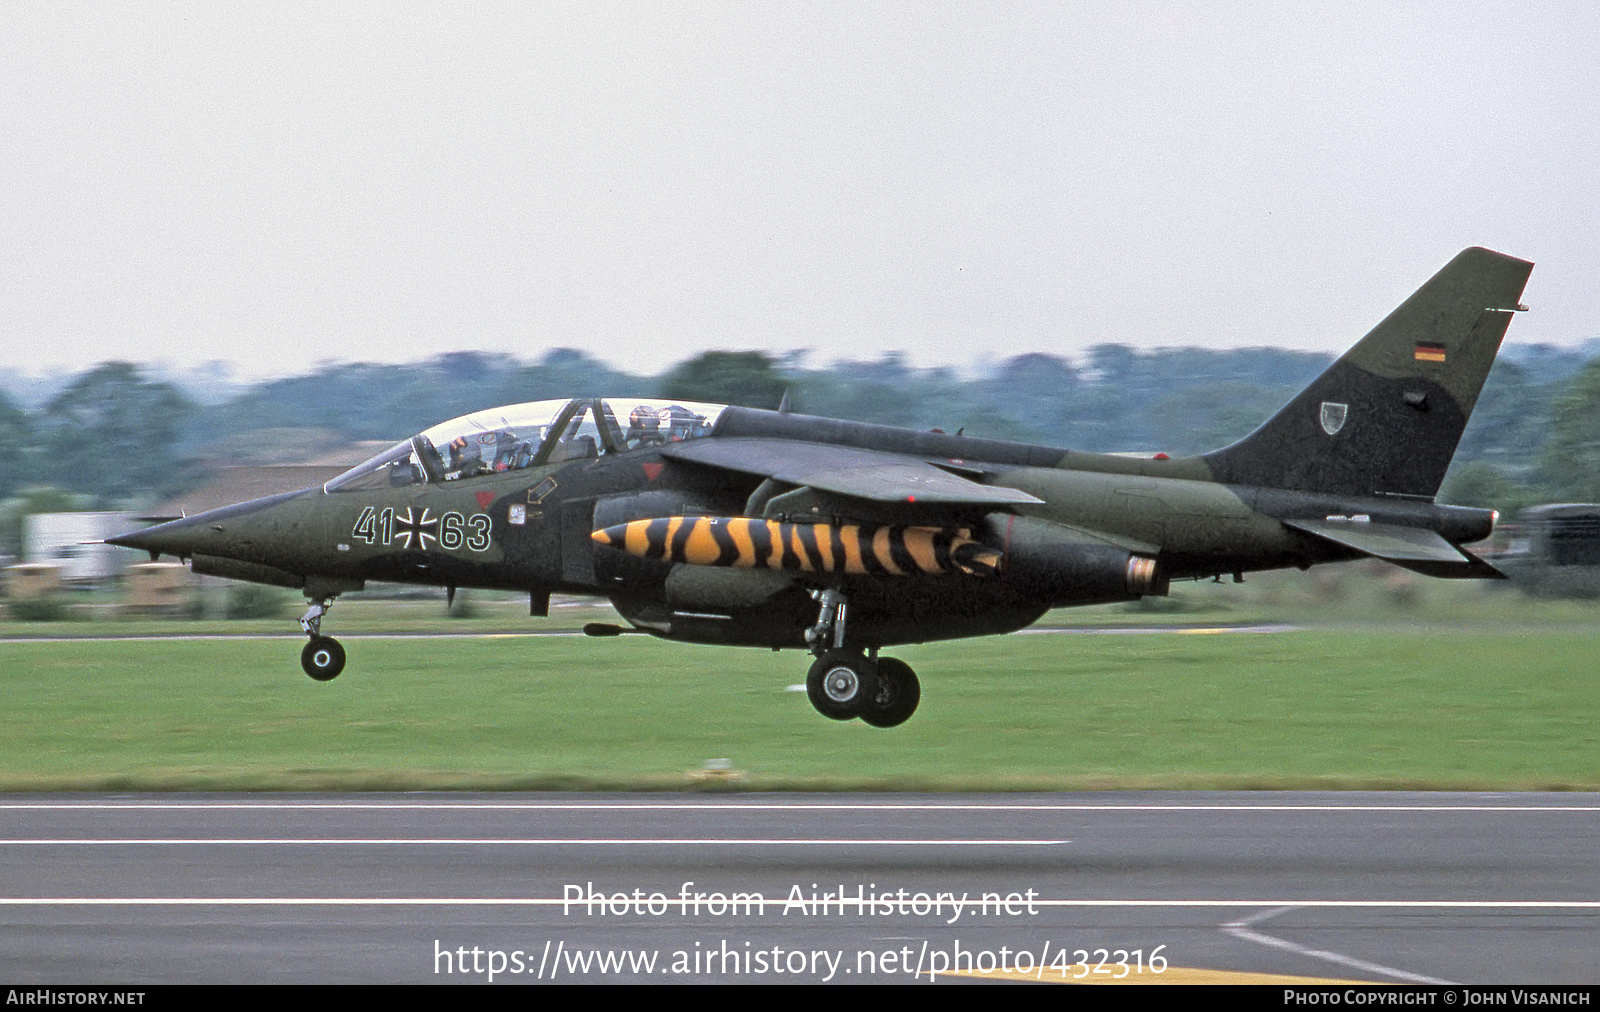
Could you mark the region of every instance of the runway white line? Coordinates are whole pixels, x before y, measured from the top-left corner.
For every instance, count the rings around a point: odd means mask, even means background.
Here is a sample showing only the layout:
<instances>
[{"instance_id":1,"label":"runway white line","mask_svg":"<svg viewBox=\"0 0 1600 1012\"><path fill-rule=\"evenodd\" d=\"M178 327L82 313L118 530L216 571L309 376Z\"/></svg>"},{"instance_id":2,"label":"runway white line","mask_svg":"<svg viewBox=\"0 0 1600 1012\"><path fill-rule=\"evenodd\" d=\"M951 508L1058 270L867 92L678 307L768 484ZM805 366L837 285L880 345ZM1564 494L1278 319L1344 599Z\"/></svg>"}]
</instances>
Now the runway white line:
<instances>
[{"instance_id":1,"label":"runway white line","mask_svg":"<svg viewBox=\"0 0 1600 1012\"><path fill-rule=\"evenodd\" d=\"M560 898L530 897L0 897L0 906L194 906L201 905L286 906L299 905L326 906L540 906L579 905L582 901ZM1529 901L1507 900L1465 901L1432 900L1394 901L1218 899L1173 900L1161 899L1035 899L1028 901L1037 907L1076 908L1137 908L1174 909L1197 908L1226 909L1267 907L1280 908L1326 908L1477 910L1523 910L1600 911L1600 901ZM695 902L667 896L665 902L671 905ZM767 902L782 903L778 898Z\"/></svg>"},{"instance_id":2,"label":"runway white line","mask_svg":"<svg viewBox=\"0 0 1600 1012\"><path fill-rule=\"evenodd\" d=\"M1254 931L1251 926L1298 908L1292 905L1261 912L1251 917L1219 926L1221 930L1233 937L1352 969L1417 984L1449 985L1453 982L1421 975L1327 950L1311 949L1286 940Z\"/></svg>"},{"instance_id":3,"label":"runway white line","mask_svg":"<svg viewBox=\"0 0 1600 1012\"><path fill-rule=\"evenodd\" d=\"M296 845L395 846L418 845L550 846L563 845L596 846L688 846L721 845L778 846L942 846L968 847L1055 846L1072 842L1068 840L886 839L758 838L377 838L106 838L0 839L0 847L23 846L144 846L233 845L256 846Z\"/></svg>"}]
</instances>

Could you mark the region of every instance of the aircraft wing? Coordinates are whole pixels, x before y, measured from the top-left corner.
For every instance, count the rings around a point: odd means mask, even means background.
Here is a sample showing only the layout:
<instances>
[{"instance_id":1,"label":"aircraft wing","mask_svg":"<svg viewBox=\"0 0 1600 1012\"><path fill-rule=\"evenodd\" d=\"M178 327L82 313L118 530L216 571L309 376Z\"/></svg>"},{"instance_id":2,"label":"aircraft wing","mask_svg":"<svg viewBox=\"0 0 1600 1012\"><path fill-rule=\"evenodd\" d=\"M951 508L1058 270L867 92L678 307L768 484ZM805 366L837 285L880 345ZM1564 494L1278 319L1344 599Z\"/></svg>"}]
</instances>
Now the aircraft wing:
<instances>
[{"instance_id":1,"label":"aircraft wing","mask_svg":"<svg viewBox=\"0 0 1600 1012\"><path fill-rule=\"evenodd\" d=\"M1430 576L1472 578L1506 578L1504 574L1484 560L1453 545L1433 530L1389 524L1344 520L1283 520L1285 525L1360 552Z\"/></svg>"},{"instance_id":2,"label":"aircraft wing","mask_svg":"<svg viewBox=\"0 0 1600 1012\"><path fill-rule=\"evenodd\" d=\"M1001 507L1042 503L1040 499L1016 489L979 484L915 457L849 447L779 439L735 437L692 440L663 446L660 453L668 458L772 478L781 482L874 502L915 503Z\"/></svg>"}]
</instances>

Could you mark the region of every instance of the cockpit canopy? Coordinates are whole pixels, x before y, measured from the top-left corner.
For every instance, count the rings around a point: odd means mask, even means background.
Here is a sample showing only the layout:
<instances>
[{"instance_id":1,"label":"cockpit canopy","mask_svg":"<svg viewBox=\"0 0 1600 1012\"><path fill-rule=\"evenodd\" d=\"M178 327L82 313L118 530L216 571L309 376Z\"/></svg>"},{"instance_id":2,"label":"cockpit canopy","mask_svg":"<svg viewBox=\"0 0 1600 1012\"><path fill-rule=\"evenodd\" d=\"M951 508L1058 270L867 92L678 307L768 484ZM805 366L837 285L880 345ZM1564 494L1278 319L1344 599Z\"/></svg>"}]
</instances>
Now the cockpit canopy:
<instances>
[{"instance_id":1,"label":"cockpit canopy","mask_svg":"<svg viewBox=\"0 0 1600 1012\"><path fill-rule=\"evenodd\" d=\"M710 435L725 406L705 403L643 399L597 399L582 398L538 401L489 409L440 423L404 441L326 483L324 490L328 493L392 488L415 484L445 482L614 453Z\"/></svg>"}]
</instances>

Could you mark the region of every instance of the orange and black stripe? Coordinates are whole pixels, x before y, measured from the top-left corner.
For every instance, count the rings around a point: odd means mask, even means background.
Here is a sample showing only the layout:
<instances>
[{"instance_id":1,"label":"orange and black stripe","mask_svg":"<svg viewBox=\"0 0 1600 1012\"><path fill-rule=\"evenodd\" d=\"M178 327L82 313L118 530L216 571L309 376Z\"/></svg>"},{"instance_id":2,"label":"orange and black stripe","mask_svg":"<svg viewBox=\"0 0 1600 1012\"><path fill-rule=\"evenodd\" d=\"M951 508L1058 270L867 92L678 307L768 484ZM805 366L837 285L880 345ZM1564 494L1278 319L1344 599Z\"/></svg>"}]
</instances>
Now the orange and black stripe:
<instances>
[{"instance_id":1,"label":"orange and black stripe","mask_svg":"<svg viewBox=\"0 0 1600 1012\"><path fill-rule=\"evenodd\" d=\"M646 559L710 566L768 569L823 574L896 576L960 573L977 576L991 576L999 570L1003 554L972 539L970 530L916 526L805 524L746 518L700 517L670 517L635 521L593 532L592 540Z\"/></svg>"}]
</instances>

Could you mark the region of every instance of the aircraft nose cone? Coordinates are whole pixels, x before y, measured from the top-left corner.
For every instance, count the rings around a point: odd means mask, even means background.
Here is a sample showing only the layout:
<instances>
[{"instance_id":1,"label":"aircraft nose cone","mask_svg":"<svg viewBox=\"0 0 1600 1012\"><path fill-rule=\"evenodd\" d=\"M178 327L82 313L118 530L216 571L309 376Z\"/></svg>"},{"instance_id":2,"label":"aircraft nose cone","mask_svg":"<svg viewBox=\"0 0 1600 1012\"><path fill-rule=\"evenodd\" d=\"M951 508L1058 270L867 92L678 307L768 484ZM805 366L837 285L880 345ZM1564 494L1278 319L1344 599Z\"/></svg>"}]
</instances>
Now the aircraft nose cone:
<instances>
[{"instance_id":1,"label":"aircraft nose cone","mask_svg":"<svg viewBox=\"0 0 1600 1012\"><path fill-rule=\"evenodd\" d=\"M105 539L105 543L116 546L142 550L146 548L147 539L143 537L145 531L136 531Z\"/></svg>"},{"instance_id":2,"label":"aircraft nose cone","mask_svg":"<svg viewBox=\"0 0 1600 1012\"><path fill-rule=\"evenodd\" d=\"M106 539L107 544L149 552L153 559L163 554L185 557L192 555L204 522L197 517L167 522L142 530L130 532Z\"/></svg>"},{"instance_id":3,"label":"aircraft nose cone","mask_svg":"<svg viewBox=\"0 0 1600 1012\"><path fill-rule=\"evenodd\" d=\"M252 552L259 521L280 504L314 491L320 492L320 487L315 487L248 501L156 525L140 531L134 531L108 539L106 543L148 552L154 557L162 554L190 558L197 554L239 558L241 551ZM255 561L254 555L246 555Z\"/></svg>"}]
</instances>

